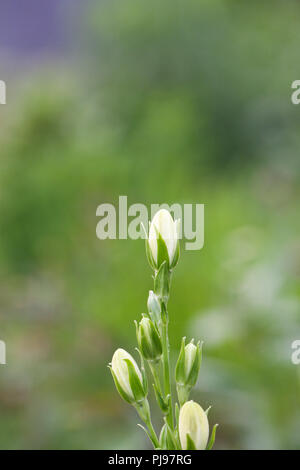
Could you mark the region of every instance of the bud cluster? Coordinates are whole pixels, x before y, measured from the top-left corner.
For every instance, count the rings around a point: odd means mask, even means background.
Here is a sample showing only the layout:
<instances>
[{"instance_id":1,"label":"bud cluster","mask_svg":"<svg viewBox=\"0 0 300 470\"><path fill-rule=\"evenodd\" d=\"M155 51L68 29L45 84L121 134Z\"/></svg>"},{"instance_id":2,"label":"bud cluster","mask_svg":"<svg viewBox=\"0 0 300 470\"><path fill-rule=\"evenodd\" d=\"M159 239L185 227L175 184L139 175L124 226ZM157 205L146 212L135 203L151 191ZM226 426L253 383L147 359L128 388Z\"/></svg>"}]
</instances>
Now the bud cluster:
<instances>
[{"instance_id":1,"label":"bud cluster","mask_svg":"<svg viewBox=\"0 0 300 470\"><path fill-rule=\"evenodd\" d=\"M154 217L149 227L149 235L146 241L146 252L149 263L154 273L154 289L149 292L147 304L147 313L142 314L141 320L136 325L137 349L141 359L141 366L139 367L133 357L123 349L117 349L113 356L110 368L116 387L121 397L128 403L134 406L147 427L141 426L147 434L155 449L184 450L198 450L211 449L214 443L216 430L215 424L209 440L209 427L207 413L194 401L188 401L191 390L196 384L200 369L202 357L202 343L194 344L194 339L186 345L183 337L175 372L175 377L178 401L175 406L175 421L172 397L169 352L168 325L169 320L167 306L169 295L171 274L179 259L179 220L174 222L168 210L162 209ZM145 368L146 362L153 378L153 384L156 400L163 414L163 425L158 436L152 424L149 404L147 399L148 391L148 383Z\"/></svg>"}]
</instances>

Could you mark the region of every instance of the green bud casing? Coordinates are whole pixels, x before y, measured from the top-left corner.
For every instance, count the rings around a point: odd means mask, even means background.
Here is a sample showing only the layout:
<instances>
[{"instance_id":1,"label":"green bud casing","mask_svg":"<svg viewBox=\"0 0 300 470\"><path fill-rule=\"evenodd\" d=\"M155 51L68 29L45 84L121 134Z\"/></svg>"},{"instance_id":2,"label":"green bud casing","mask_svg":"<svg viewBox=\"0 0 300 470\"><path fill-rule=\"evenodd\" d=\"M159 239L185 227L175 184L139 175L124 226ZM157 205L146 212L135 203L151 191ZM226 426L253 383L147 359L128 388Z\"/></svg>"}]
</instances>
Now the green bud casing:
<instances>
[{"instance_id":1,"label":"green bud casing","mask_svg":"<svg viewBox=\"0 0 300 470\"><path fill-rule=\"evenodd\" d=\"M187 386L192 387L196 384L200 369L202 357L202 343L198 342L196 346L193 342L193 340L185 346L185 336L182 340L181 348L176 367L176 373L175 371L176 381L178 384Z\"/></svg>"},{"instance_id":2,"label":"green bud casing","mask_svg":"<svg viewBox=\"0 0 300 470\"><path fill-rule=\"evenodd\" d=\"M176 365L175 378L176 376L177 390L178 398L181 406L188 400L191 389L196 384L200 369L202 356L202 343L198 342L196 346L193 342L193 340L185 346L185 336L182 340L181 348L178 360Z\"/></svg>"},{"instance_id":3,"label":"green bud casing","mask_svg":"<svg viewBox=\"0 0 300 470\"><path fill-rule=\"evenodd\" d=\"M161 320L161 308L160 303L158 297L153 291L149 291L149 294L147 304L150 316L152 320L155 325L159 325L159 324Z\"/></svg>"},{"instance_id":4,"label":"green bud casing","mask_svg":"<svg viewBox=\"0 0 300 470\"><path fill-rule=\"evenodd\" d=\"M140 351L145 360L152 361L158 361L162 354L162 343L158 331L155 326L153 322L147 317L143 317L139 324L137 326L137 339Z\"/></svg>"}]
</instances>

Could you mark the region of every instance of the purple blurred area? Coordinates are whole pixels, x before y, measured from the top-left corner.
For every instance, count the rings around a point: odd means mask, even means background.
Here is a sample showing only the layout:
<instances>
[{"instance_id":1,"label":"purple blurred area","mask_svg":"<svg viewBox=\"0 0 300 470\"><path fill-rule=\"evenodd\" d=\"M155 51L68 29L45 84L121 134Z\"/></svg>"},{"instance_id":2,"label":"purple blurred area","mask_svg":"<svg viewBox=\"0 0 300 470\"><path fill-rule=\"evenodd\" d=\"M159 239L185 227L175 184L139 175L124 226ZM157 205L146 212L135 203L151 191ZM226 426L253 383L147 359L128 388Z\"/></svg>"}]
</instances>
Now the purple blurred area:
<instances>
[{"instance_id":1,"label":"purple blurred area","mask_svg":"<svg viewBox=\"0 0 300 470\"><path fill-rule=\"evenodd\" d=\"M70 26L74 19L77 23L79 14L88 2L81 2L79 0L1 0L0 7L0 52L11 57L32 57L50 54L61 55L66 49L70 45L72 28Z\"/></svg>"}]
</instances>

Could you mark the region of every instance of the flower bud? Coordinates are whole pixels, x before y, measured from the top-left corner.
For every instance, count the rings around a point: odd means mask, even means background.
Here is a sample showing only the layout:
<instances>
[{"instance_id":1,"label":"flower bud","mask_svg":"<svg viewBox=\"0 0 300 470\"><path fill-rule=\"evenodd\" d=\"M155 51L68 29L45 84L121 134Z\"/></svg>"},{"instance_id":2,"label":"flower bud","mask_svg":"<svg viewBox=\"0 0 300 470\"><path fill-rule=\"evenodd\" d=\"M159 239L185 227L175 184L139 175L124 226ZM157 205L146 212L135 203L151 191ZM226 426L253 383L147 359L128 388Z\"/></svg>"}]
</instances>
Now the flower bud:
<instances>
[{"instance_id":1,"label":"flower bud","mask_svg":"<svg viewBox=\"0 0 300 470\"><path fill-rule=\"evenodd\" d=\"M179 257L179 236L178 232L179 220L174 221L169 212L165 209L160 209L155 215L151 223L150 224L148 240L146 244L149 262L153 269L158 269L165 260L170 270L176 265Z\"/></svg>"},{"instance_id":2,"label":"flower bud","mask_svg":"<svg viewBox=\"0 0 300 470\"><path fill-rule=\"evenodd\" d=\"M183 450L205 450L207 446L209 434L209 426L208 419L206 414L199 404L193 401L189 401L184 404L180 410L179 419L179 432L180 442Z\"/></svg>"},{"instance_id":3,"label":"flower bud","mask_svg":"<svg viewBox=\"0 0 300 470\"><path fill-rule=\"evenodd\" d=\"M147 360L152 361L158 361L162 354L162 345L160 337L158 332L152 321L144 316L137 327L137 337L139 348L141 352L143 357Z\"/></svg>"},{"instance_id":4,"label":"flower bud","mask_svg":"<svg viewBox=\"0 0 300 470\"><path fill-rule=\"evenodd\" d=\"M157 296L153 291L149 291L149 293L147 305L152 321L157 325L158 325L161 319L161 308L160 303Z\"/></svg>"},{"instance_id":5,"label":"flower bud","mask_svg":"<svg viewBox=\"0 0 300 470\"><path fill-rule=\"evenodd\" d=\"M123 349L119 348L114 353L110 369L114 379L116 387L119 393L124 400L131 404L143 401L147 394L147 391L144 379L138 366L132 356Z\"/></svg>"},{"instance_id":6,"label":"flower bud","mask_svg":"<svg viewBox=\"0 0 300 470\"><path fill-rule=\"evenodd\" d=\"M183 338L180 352L176 367L176 382L181 385L192 387L196 384L201 364L202 352L202 345L199 341L196 346L193 342L193 340L185 346L185 338Z\"/></svg>"}]
</instances>

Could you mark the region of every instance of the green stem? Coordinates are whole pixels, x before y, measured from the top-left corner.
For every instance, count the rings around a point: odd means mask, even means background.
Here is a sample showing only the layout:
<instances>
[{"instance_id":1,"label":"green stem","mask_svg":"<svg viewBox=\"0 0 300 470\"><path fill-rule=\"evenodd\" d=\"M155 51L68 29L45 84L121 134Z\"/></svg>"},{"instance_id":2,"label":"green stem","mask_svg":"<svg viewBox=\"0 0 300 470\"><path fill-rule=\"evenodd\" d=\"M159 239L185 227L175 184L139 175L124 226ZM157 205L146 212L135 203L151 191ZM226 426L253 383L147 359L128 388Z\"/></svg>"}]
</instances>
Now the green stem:
<instances>
[{"instance_id":1,"label":"green stem","mask_svg":"<svg viewBox=\"0 0 300 470\"><path fill-rule=\"evenodd\" d=\"M164 303L162 303L162 309L164 309L164 312L162 312L162 338L163 360L164 384L165 398L170 394L169 406L169 410L166 416L167 421L169 425L172 430L174 429L173 415L172 400L171 390L170 375L170 369L169 350L168 327L168 315L166 307Z\"/></svg>"},{"instance_id":2,"label":"green stem","mask_svg":"<svg viewBox=\"0 0 300 470\"><path fill-rule=\"evenodd\" d=\"M151 419L149 419L149 421L145 423L147 426L149 430L149 432L151 436L153 443L155 446L155 448L159 448L159 442L155 431L153 427Z\"/></svg>"},{"instance_id":3,"label":"green stem","mask_svg":"<svg viewBox=\"0 0 300 470\"><path fill-rule=\"evenodd\" d=\"M150 437L153 444L155 448L159 448L159 441L158 439L155 431L152 424L150 411L149 404L147 399L145 399L141 402L139 402L135 404L134 405L138 412L141 418L144 422L148 428L149 432L148 436Z\"/></svg>"},{"instance_id":4,"label":"green stem","mask_svg":"<svg viewBox=\"0 0 300 470\"><path fill-rule=\"evenodd\" d=\"M160 384L159 373L159 369L158 371L159 365L161 363L155 363L150 361L148 362L154 381L154 382L158 391L162 396L161 382Z\"/></svg>"}]
</instances>

